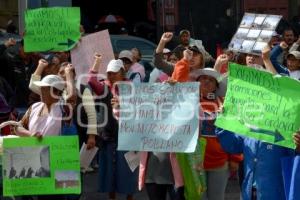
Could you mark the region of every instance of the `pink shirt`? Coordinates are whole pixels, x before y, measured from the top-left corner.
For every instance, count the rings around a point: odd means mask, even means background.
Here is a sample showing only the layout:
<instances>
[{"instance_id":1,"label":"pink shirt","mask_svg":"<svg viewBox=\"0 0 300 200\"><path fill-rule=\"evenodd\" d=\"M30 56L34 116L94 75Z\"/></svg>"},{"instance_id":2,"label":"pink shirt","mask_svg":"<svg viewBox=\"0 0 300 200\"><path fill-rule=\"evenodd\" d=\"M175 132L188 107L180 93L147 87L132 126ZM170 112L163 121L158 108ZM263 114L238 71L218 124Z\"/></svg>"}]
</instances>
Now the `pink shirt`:
<instances>
[{"instance_id":1,"label":"pink shirt","mask_svg":"<svg viewBox=\"0 0 300 200\"><path fill-rule=\"evenodd\" d=\"M58 103L52 105L50 113L48 115L40 116L39 115L42 109L45 104L42 102L38 102L32 105L32 109L30 114L29 123L28 128L29 126L29 131L33 134L37 132L39 132L44 136L48 136L50 135L55 136L60 135L61 131L61 127L62 113L61 109Z\"/></svg>"},{"instance_id":2,"label":"pink shirt","mask_svg":"<svg viewBox=\"0 0 300 200\"><path fill-rule=\"evenodd\" d=\"M141 76L141 80L144 80L146 75L145 72L144 66L136 62L136 63L133 64L130 69L132 72L138 72Z\"/></svg>"}]
</instances>

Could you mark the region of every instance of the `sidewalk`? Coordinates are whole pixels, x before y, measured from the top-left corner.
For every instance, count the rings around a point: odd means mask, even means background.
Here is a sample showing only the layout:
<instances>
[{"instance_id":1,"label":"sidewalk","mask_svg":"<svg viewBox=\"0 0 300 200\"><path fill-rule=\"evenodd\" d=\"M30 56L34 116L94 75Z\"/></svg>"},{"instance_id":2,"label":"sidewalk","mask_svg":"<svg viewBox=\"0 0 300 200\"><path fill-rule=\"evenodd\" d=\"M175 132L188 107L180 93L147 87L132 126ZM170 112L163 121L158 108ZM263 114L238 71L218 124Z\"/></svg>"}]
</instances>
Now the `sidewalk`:
<instances>
[{"instance_id":1,"label":"sidewalk","mask_svg":"<svg viewBox=\"0 0 300 200\"><path fill-rule=\"evenodd\" d=\"M94 172L92 173L88 173L84 175L83 183L84 185L82 196L80 200L106 200L108 199L106 194L100 193L97 192L97 183L98 173ZM226 196L225 200L239 200L240 198L238 181L236 180L230 180L228 183L226 191ZM140 192L139 192L134 196L135 200L148 200L148 198L145 190L144 190ZM120 200L124 200L126 199L125 195L119 195L117 199Z\"/></svg>"}]
</instances>

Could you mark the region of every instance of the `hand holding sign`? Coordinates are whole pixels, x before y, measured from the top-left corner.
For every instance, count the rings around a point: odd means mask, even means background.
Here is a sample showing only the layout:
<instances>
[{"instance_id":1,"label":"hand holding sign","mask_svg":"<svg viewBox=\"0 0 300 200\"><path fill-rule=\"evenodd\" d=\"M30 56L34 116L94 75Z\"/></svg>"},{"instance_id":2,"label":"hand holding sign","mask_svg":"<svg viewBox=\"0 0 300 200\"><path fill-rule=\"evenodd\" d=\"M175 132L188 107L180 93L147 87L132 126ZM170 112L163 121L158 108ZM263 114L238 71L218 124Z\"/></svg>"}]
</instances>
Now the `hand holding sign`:
<instances>
[{"instance_id":1,"label":"hand holding sign","mask_svg":"<svg viewBox=\"0 0 300 200\"><path fill-rule=\"evenodd\" d=\"M262 48L270 41L272 37L276 32L276 28L282 16L276 15L257 14L251 13L245 13L239 27L231 41L229 45L230 50L258 55L260 55Z\"/></svg>"},{"instance_id":2,"label":"hand holding sign","mask_svg":"<svg viewBox=\"0 0 300 200\"><path fill-rule=\"evenodd\" d=\"M300 154L300 131L296 132L293 136L294 141L296 145L296 149Z\"/></svg>"},{"instance_id":3,"label":"hand holding sign","mask_svg":"<svg viewBox=\"0 0 300 200\"><path fill-rule=\"evenodd\" d=\"M295 145L292 134L300 128L300 103L299 101L300 95L298 91L300 87L300 82L287 77L275 77L268 72L261 71L241 65L231 63L230 68L229 83L224 105L225 109L223 114L219 115L215 125L224 129L249 137L266 142L294 149Z\"/></svg>"},{"instance_id":4,"label":"hand holding sign","mask_svg":"<svg viewBox=\"0 0 300 200\"><path fill-rule=\"evenodd\" d=\"M119 99L117 96L113 96L113 98L111 100L111 104L114 109L119 109L120 108Z\"/></svg>"},{"instance_id":5,"label":"hand holding sign","mask_svg":"<svg viewBox=\"0 0 300 200\"><path fill-rule=\"evenodd\" d=\"M170 77L169 76L168 80L167 80L163 83L167 83L171 85L175 85L177 82L178 84L177 80L174 79Z\"/></svg>"},{"instance_id":6,"label":"hand holding sign","mask_svg":"<svg viewBox=\"0 0 300 200\"><path fill-rule=\"evenodd\" d=\"M87 144L87 150L93 149L95 147L96 143L96 138L95 140L96 135L90 134L89 133L88 138L86 146Z\"/></svg>"},{"instance_id":7,"label":"hand holding sign","mask_svg":"<svg viewBox=\"0 0 300 200\"><path fill-rule=\"evenodd\" d=\"M37 132L32 135L35 137L40 141L43 139L43 134L42 136L41 132Z\"/></svg>"}]
</instances>

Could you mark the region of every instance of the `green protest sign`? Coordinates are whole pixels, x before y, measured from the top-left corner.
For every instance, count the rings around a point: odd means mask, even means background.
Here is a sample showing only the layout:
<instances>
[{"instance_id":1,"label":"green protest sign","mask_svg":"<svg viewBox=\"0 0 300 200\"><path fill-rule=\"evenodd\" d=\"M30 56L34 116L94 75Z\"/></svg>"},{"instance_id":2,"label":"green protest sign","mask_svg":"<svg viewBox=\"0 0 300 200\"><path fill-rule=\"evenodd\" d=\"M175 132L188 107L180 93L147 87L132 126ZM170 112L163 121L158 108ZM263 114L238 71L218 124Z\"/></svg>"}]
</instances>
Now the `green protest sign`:
<instances>
[{"instance_id":1,"label":"green protest sign","mask_svg":"<svg viewBox=\"0 0 300 200\"><path fill-rule=\"evenodd\" d=\"M26 30L24 38L24 44L25 52L46 51L66 51L72 49L76 43L80 38L80 9L75 7L55 7L53 8L38 8L40 9L27 10L25 14L25 28Z\"/></svg>"},{"instance_id":2,"label":"green protest sign","mask_svg":"<svg viewBox=\"0 0 300 200\"><path fill-rule=\"evenodd\" d=\"M46 137L41 141L33 137L28 138L14 138L4 139L3 148L4 148L3 157L3 192L4 196L32 195L49 194L78 194L81 192L80 169L78 136L53 136L51 137Z\"/></svg>"},{"instance_id":3,"label":"green protest sign","mask_svg":"<svg viewBox=\"0 0 300 200\"><path fill-rule=\"evenodd\" d=\"M270 143L291 148L295 148L292 137L293 133L297 131L300 127L300 82L288 77L274 76L270 73L258 70L248 67L236 64L230 64L229 78L229 82L225 99L224 108L224 113L219 116L215 124L217 126L230 131Z\"/></svg>"},{"instance_id":4,"label":"green protest sign","mask_svg":"<svg viewBox=\"0 0 300 200\"><path fill-rule=\"evenodd\" d=\"M180 166L182 174L184 178L185 189L184 191L185 199L202 199L203 192L204 193L207 189L207 187L205 177L205 173L203 168L203 164L206 146L206 139L202 138L198 139L198 140L195 152L191 153L176 153L176 157Z\"/></svg>"}]
</instances>

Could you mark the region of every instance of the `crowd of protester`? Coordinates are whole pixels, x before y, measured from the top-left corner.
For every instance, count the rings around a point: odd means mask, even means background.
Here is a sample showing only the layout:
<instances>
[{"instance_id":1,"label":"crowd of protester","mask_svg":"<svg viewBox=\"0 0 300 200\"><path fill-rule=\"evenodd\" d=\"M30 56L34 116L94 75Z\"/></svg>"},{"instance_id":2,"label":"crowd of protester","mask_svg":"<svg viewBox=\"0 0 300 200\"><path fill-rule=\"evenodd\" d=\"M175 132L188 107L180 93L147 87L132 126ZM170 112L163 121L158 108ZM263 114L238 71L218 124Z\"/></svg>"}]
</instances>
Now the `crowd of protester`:
<instances>
[{"instance_id":1,"label":"crowd of protester","mask_svg":"<svg viewBox=\"0 0 300 200\"><path fill-rule=\"evenodd\" d=\"M243 200L266 199L279 200L300 198L300 196L286 196L282 174L281 159L288 156L299 157L300 149L300 133L295 130L294 139L297 149L290 149L249 138L219 128L214 125L215 116L222 111L226 87L225 76L228 70L228 63L233 62L241 64L251 68L290 77L300 81L300 39L292 28L286 28L281 37L274 35L267 47L264 48L261 55L239 53L226 50L216 58L212 57L202 44L191 39L190 30L183 30L179 33L180 43L175 49L166 49L167 43L171 41L174 35L171 31L163 33L156 49L153 53L153 69L147 78L147 73L141 61L142 56L140 50L136 48L122 50L115 59L110 61L106 68L106 79L99 79L98 74L102 65L102 56L100 51L90 57L95 61L88 72L88 83L79 85L75 83L76 75L70 59L70 52L30 53L25 53L23 43L10 39L0 46L0 123L10 120L20 121L18 123L9 125L1 129L1 136L14 135L22 137L34 137L57 136L72 132L79 135L81 146L84 141L89 149L99 146L99 177L98 187L100 192L107 193L109 199L116 199L117 193L125 194L128 200L133 199L136 192L144 187L150 200L161 200L166 199L168 194L170 199L184 199L185 181L174 153L142 152L140 156L140 166L135 171L131 171L124 156L127 152L117 150L119 111L118 88L115 84L119 81L126 81L138 84L145 82L166 82L170 84L175 84L181 82L200 82L200 104L202 115L206 116L201 122L199 137L206 140L205 154L203 163L199 170L205 173L207 188L203 195L203 199L214 200L220 200L225 198L225 190L230 173L240 170L241 196ZM39 195L38 199L77 199L81 196L59 195ZM82 103L85 115L79 115L83 118L76 119L79 103ZM28 108L24 115L19 114L18 107L24 107ZM108 113L102 110L99 103L104 103L108 109ZM104 119L108 119L105 125L99 128L98 124L103 124ZM77 124L78 120L85 123L87 127ZM214 63L213 67L206 67L208 63ZM293 191L292 195L299 195L298 191ZM290 186L292 190L296 190L296 186ZM22 197L26 199L31 197Z\"/></svg>"}]
</instances>

